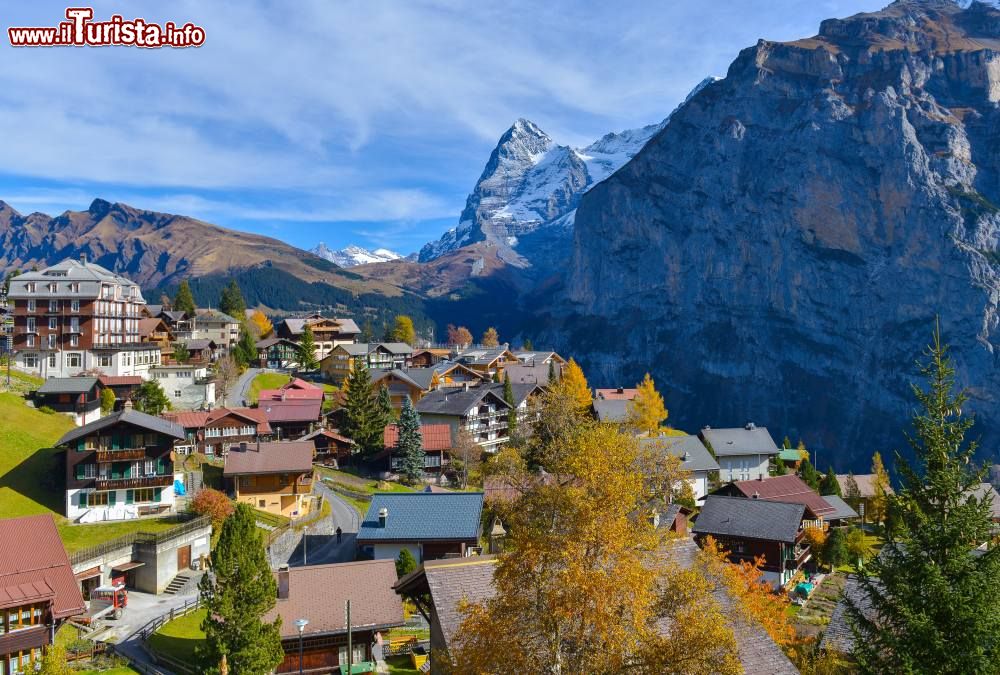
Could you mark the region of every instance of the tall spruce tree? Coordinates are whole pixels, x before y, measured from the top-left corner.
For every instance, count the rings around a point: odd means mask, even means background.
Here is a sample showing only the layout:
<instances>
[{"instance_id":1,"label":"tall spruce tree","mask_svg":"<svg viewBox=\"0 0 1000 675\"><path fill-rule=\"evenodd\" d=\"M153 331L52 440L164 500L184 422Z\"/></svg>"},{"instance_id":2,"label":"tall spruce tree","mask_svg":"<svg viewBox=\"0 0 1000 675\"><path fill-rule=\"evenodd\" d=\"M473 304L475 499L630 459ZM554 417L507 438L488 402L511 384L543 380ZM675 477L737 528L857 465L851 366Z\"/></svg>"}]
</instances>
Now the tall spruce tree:
<instances>
[{"instance_id":1,"label":"tall spruce tree","mask_svg":"<svg viewBox=\"0 0 1000 675\"><path fill-rule=\"evenodd\" d=\"M842 497L842 492L834 470L832 466L829 466L827 471L821 480L820 485L820 494L825 495L834 495Z\"/></svg>"},{"instance_id":2,"label":"tall spruce tree","mask_svg":"<svg viewBox=\"0 0 1000 675\"><path fill-rule=\"evenodd\" d=\"M991 545L986 551L974 551L978 545L991 541L991 498L978 499L972 494L984 478L984 471L972 468L976 444L964 440L974 420L961 414L967 394L955 390L955 370L937 328L919 369L927 382L927 389L911 385L919 406L912 419L915 434L907 437L914 456L912 464L897 452L896 463L902 489L888 499L890 515L884 548L859 575L860 591L870 601L871 611L863 611L849 599L848 610L854 636L854 656L864 673L997 673L1000 667L1000 548Z\"/></svg>"},{"instance_id":3,"label":"tall spruce tree","mask_svg":"<svg viewBox=\"0 0 1000 675\"><path fill-rule=\"evenodd\" d=\"M379 386L376 398L376 416L377 424L380 428L384 429L386 425L392 423L395 417L388 386Z\"/></svg>"},{"instance_id":4,"label":"tall spruce tree","mask_svg":"<svg viewBox=\"0 0 1000 675\"><path fill-rule=\"evenodd\" d=\"M405 481L409 484L415 484L422 479L424 467L424 450L419 417L412 404L408 395L403 402L400 417L398 423L398 432L397 453L401 460L400 467L400 472Z\"/></svg>"},{"instance_id":5,"label":"tall spruce tree","mask_svg":"<svg viewBox=\"0 0 1000 675\"><path fill-rule=\"evenodd\" d=\"M553 385L557 380L555 365L555 360L550 360L548 366L548 384Z\"/></svg>"},{"instance_id":6,"label":"tall spruce tree","mask_svg":"<svg viewBox=\"0 0 1000 675\"><path fill-rule=\"evenodd\" d=\"M276 605L277 585L269 565L253 507L241 502L223 524L219 540L212 554L212 571L202 578L199 587L208 614L201 624L207 638L198 652L202 662L200 672L218 672L218 665L224 655L231 672L249 675L263 675L273 672L284 657L280 635L281 617L270 623L263 622L262 617Z\"/></svg>"},{"instance_id":7,"label":"tall spruce tree","mask_svg":"<svg viewBox=\"0 0 1000 675\"><path fill-rule=\"evenodd\" d=\"M240 334L240 338L234 349L233 355L237 363L242 367L246 367L257 361L257 352L256 343L249 330L243 329Z\"/></svg>"},{"instance_id":8,"label":"tall spruce tree","mask_svg":"<svg viewBox=\"0 0 1000 675\"><path fill-rule=\"evenodd\" d=\"M513 435L517 427L517 412L516 405L512 388L512 384L508 373L505 372L503 380L503 396L504 400L510 407L508 414L508 436Z\"/></svg>"},{"instance_id":9,"label":"tall spruce tree","mask_svg":"<svg viewBox=\"0 0 1000 675\"><path fill-rule=\"evenodd\" d=\"M345 409L343 430L356 444L363 456L367 458L382 448L384 426L381 422L369 372L362 359L355 359L353 368L346 381Z\"/></svg>"},{"instance_id":10,"label":"tall spruce tree","mask_svg":"<svg viewBox=\"0 0 1000 675\"><path fill-rule=\"evenodd\" d=\"M183 280L180 284L173 302L173 310L185 312L190 315L194 314L196 310L196 306L190 286L187 280Z\"/></svg>"},{"instance_id":11,"label":"tall spruce tree","mask_svg":"<svg viewBox=\"0 0 1000 675\"><path fill-rule=\"evenodd\" d=\"M297 355L300 369L307 372L317 370L319 366L315 353L316 349L314 335L310 327L307 323L304 328L302 336L299 343Z\"/></svg>"},{"instance_id":12,"label":"tall spruce tree","mask_svg":"<svg viewBox=\"0 0 1000 675\"><path fill-rule=\"evenodd\" d=\"M820 487L820 476L808 458L803 458L800 463L798 472L801 479L814 490L818 491Z\"/></svg>"},{"instance_id":13,"label":"tall spruce tree","mask_svg":"<svg viewBox=\"0 0 1000 675\"><path fill-rule=\"evenodd\" d=\"M219 309L223 312L243 323L246 318L246 304L240 288L234 278L222 291L219 303Z\"/></svg>"}]
</instances>

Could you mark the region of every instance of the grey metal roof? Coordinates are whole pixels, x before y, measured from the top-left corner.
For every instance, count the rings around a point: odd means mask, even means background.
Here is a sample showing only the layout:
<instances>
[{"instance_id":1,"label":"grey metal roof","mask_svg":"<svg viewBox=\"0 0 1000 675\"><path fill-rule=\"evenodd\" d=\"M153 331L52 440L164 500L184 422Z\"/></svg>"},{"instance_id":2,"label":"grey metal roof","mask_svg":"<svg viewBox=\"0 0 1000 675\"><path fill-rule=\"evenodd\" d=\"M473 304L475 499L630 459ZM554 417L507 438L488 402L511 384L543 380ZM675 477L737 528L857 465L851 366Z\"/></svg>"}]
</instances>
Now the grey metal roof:
<instances>
[{"instance_id":1,"label":"grey metal roof","mask_svg":"<svg viewBox=\"0 0 1000 675\"><path fill-rule=\"evenodd\" d=\"M300 318L289 318L284 320L285 327L293 334L297 335L303 332L307 322L314 322L318 320L315 316ZM356 322L352 319L340 319L329 316L329 320L337 322L339 332L345 334L357 334L361 332ZM328 317L320 317L324 320Z\"/></svg>"},{"instance_id":2,"label":"grey metal roof","mask_svg":"<svg viewBox=\"0 0 1000 675\"><path fill-rule=\"evenodd\" d=\"M478 492L428 493L416 492L412 493L375 493L355 539L358 543L384 541L475 540L479 537L484 493ZM379 513L383 508L387 510L388 516L384 527L379 524Z\"/></svg>"},{"instance_id":3,"label":"grey metal roof","mask_svg":"<svg viewBox=\"0 0 1000 675\"><path fill-rule=\"evenodd\" d=\"M186 438L183 427L176 423L132 409L126 409L103 417L88 424L68 432L56 443L58 447L72 442L120 422L158 433L170 436L178 440Z\"/></svg>"},{"instance_id":4,"label":"grey metal roof","mask_svg":"<svg viewBox=\"0 0 1000 675\"><path fill-rule=\"evenodd\" d=\"M629 401L618 399L607 400L601 399L593 400L593 408L598 420L605 423L623 423L627 420L628 412L628 405Z\"/></svg>"},{"instance_id":5,"label":"grey metal roof","mask_svg":"<svg viewBox=\"0 0 1000 675\"><path fill-rule=\"evenodd\" d=\"M47 379L36 392L43 394L79 394L89 392L99 381L96 376L81 376L79 377L55 377Z\"/></svg>"},{"instance_id":6,"label":"grey metal roof","mask_svg":"<svg viewBox=\"0 0 1000 675\"><path fill-rule=\"evenodd\" d=\"M874 620L875 615L868 595L859 582L855 575L848 576L839 601L835 607L820 643L820 648L826 650L833 650L841 654L852 654L854 645L854 635L848 622L847 599L855 604L864 616Z\"/></svg>"},{"instance_id":7,"label":"grey metal roof","mask_svg":"<svg viewBox=\"0 0 1000 675\"><path fill-rule=\"evenodd\" d=\"M186 342L180 341L189 350L200 351L206 349L213 349L217 347L216 343L210 339L193 339Z\"/></svg>"},{"instance_id":8,"label":"grey metal roof","mask_svg":"<svg viewBox=\"0 0 1000 675\"><path fill-rule=\"evenodd\" d=\"M856 518L860 516L855 510L840 497L836 495L827 495L822 497L830 506L834 508L834 513L823 514L826 520L836 520L852 518Z\"/></svg>"},{"instance_id":9,"label":"grey metal roof","mask_svg":"<svg viewBox=\"0 0 1000 675\"><path fill-rule=\"evenodd\" d=\"M806 507L802 504L796 504L764 500L708 495L692 529L694 533L722 536L729 536L790 543L795 542Z\"/></svg>"},{"instance_id":10,"label":"grey metal roof","mask_svg":"<svg viewBox=\"0 0 1000 675\"><path fill-rule=\"evenodd\" d=\"M533 383L517 383L511 382L511 388L515 407L521 405L530 395L545 393L541 386ZM489 387L502 398L504 385L502 384L492 383Z\"/></svg>"},{"instance_id":11,"label":"grey metal roof","mask_svg":"<svg viewBox=\"0 0 1000 675\"><path fill-rule=\"evenodd\" d=\"M406 343L400 342L383 342L381 343L374 343L370 345L371 351L376 351L379 347L384 349L395 355L412 354L413 350L412 346Z\"/></svg>"},{"instance_id":12,"label":"grey metal roof","mask_svg":"<svg viewBox=\"0 0 1000 675\"><path fill-rule=\"evenodd\" d=\"M471 387L467 390L456 388L448 388L430 392L416 403L415 408L419 414L431 414L464 416L470 409L477 405L485 398L489 398L499 405L509 409L508 404L488 386Z\"/></svg>"},{"instance_id":13,"label":"grey metal roof","mask_svg":"<svg viewBox=\"0 0 1000 675\"><path fill-rule=\"evenodd\" d=\"M505 353L509 351L507 343L494 348L470 349L463 352L457 356L457 360L465 363L484 364L488 364L495 360Z\"/></svg>"},{"instance_id":14,"label":"grey metal roof","mask_svg":"<svg viewBox=\"0 0 1000 675\"><path fill-rule=\"evenodd\" d=\"M640 444L645 447L661 448L672 455L682 459L681 468L688 471L714 471L720 468L717 462L708 451L697 436L686 435L684 436L654 436L640 439Z\"/></svg>"},{"instance_id":15,"label":"grey metal roof","mask_svg":"<svg viewBox=\"0 0 1000 675\"><path fill-rule=\"evenodd\" d=\"M227 323L240 323L237 319L225 313L215 309L198 309L196 313L196 318L198 321Z\"/></svg>"},{"instance_id":16,"label":"grey metal roof","mask_svg":"<svg viewBox=\"0 0 1000 675\"><path fill-rule=\"evenodd\" d=\"M769 455L777 455L779 451L766 427L748 425L748 427L716 429L707 427L701 431L701 435L710 443L716 456Z\"/></svg>"},{"instance_id":17,"label":"grey metal roof","mask_svg":"<svg viewBox=\"0 0 1000 675\"><path fill-rule=\"evenodd\" d=\"M128 289L135 289L136 296L132 300L139 303L144 303L138 284L97 264L73 259L66 259L42 270L26 272L11 280L8 296L13 299L36 298L48 296L59 297L99 298L102 284L107 283L120 285ZM52 281L59 285L56 293L50 293L46 287ZM67 281L79 284L79 291L70 291ZM35 292L29 292L26 285L30 282L36 282Z\"/></svg>"}]
</instances>

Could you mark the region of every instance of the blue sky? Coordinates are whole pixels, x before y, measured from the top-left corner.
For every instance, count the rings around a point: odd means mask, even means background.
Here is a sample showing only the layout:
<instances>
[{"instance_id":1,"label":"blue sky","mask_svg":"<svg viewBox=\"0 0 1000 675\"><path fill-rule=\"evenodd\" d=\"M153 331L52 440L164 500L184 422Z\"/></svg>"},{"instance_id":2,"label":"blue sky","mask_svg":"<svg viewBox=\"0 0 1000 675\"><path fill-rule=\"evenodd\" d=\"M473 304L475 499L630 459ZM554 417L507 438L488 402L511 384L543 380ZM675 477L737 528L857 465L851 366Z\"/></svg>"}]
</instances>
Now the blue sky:
<instances>
[{"instance_id":1,"label":"blue sky","mask_svg":"<svg viewBox=\"0 0 1000 675\"><path fill-rule=\"evenodd\" d=\"M66 5L48 2L6 3L0 17L4 35L0 47L0 198L24 213L84 209L95 196L144 208L194 216L220 225L268 234L308 249L321 240L335 248L351 243L411 252L453 226L499 135L518 117L530 118L559 143L584 145L607 132L658 122L705 76L723 74L739 50L761 39L791 39L815 34L821 19L877 9L889 0L680 0L636 2L525 1L508 3L302 0L292 3L237 2L99 2L94 5L96 20L118 13L157 22L193 22L204 27L208 38L202 48L147 50L128 47L12 49L6 39L7 26L51 26L62 20Z\"/></svg>"}]
</instances>

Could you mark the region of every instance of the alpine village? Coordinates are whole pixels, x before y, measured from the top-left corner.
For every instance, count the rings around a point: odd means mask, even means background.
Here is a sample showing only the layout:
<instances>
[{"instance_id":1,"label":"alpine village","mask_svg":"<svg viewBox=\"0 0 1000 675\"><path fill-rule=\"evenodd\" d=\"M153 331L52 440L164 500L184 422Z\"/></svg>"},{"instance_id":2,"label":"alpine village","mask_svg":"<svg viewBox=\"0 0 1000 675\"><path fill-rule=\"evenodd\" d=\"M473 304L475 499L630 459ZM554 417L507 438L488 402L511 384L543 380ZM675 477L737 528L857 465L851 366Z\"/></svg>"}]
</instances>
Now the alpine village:
<instances>
[{"instance_id":1,"label":"alpine village","mask_svg":"<svg viewBox=\"0 0 1000 675\"><path fill-rule=\"evenodd\" d=\"M898 0L879 12L824 21L816 37L744 48L724 78L707 78L664 122L576 149L558 145L527 119L515 122L494 152L457 228L412 256L304 249L187 219L96 200L88 211L24 216L0 204L0 675L415 674L486 675L1000 673L1000 415L996 413L1000 211L997 190L1000 9L977 1ZM213 260L228 246L225 270L195 273L195 240ZM601 172L590 163L602 143L618 144ZM527 196L545 203L546 217L524 216ZM575 166L586 176L545 187Z\"/></svg>"}]
</instances>

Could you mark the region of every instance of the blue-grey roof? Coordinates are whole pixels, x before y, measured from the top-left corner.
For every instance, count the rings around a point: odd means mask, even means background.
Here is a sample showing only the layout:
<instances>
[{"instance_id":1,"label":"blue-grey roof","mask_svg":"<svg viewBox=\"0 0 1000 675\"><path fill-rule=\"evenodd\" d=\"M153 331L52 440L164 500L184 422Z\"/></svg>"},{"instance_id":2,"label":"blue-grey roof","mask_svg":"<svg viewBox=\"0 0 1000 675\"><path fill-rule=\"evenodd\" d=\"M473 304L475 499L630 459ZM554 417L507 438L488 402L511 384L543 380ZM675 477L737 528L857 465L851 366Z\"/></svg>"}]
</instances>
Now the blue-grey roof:
<instances>
[{"instance_id":1,"label":"blue-grey roof","mask_svg":"<svg viewBox=\"0 0 1000 675\"><path fill-rule=\"evenodd\" d=\"M463 416L472 408L478 405L485 398L489 398L500 407L509 408L501 395L493 392L489 386L476 386L466 390L458 388L447 388L430 392L416 403L415 409L421 414L429 414Z\"/></svg>"},{"instance_id":2,"label":"blue-grey roof","mask_svg":"<svg viewBox=\"0 0 1000 675\"><path fill-rule=\"evenodd\" d=\"M375 493L356 537L356 542L454 540L478 540L481 527L481 516L484 494L480 492L430 493L417 492L413 493ZM385 527L380 526L378 513L384 508L388 510L388 515Z\"/></svg>"},{"instance_id":3,"label":"blue-grey roof","mask_svg":"<svg viewBox=\"0 0 1000 675\"><path fill-rule=\"evenodd\" d=\"M821 498L834 508L834 513L824 514L825 520L835 520L853 518L858 518L859 514L848 504L840 497L836 495L826 495Z\"/></svg>"},{"instance_id":4,"label":"blue-grey roof","mask_svg":"<svg viewBox=\"0 0 1000 675\"><path fill-rule=\"evenodd\" d=\"M56 443L58 447L72 442L120 422L128 424L150 431L170 436L178 440L186 438L184 428L176 423L132 409L126 409L110 414L83 426L68 432Z\"/></svg>"},{"instance_id":5,"label":"blue-grey roof","mask_svg":"<svg viewBox=\"0 0 1000 675\"><path fill-rule=\"evenodd\" d=\"M799 504L714 495L708 495L692 529L695 534L707 534L715 536L725 536L794 543L806 508L803 504Z\"/></svg>"},{"instance_id":6,"label":"blue-grey roof","mask_svg":"<svg viewBox=\"0 0 1000 675\"><path fill-rule=\"evenodd\" d=\"M79 394L89 392L97 383L99 378L92 376L84 376L80 377L55 377L47 379L36 392L43 394Z\"/></svg>"},{"instance_id":7,"label":"blue-grey roof","mask_svg":"<svg viewBox=\"0 0 1000 675\"><path fill-rule=\"evenodd\" d=\"M719 470L719 465L702 443L698 437L691 435L683 436L654 436L640 439L640 444L645 447L663 448L663 450L682 459L681 468L688 471L710 471Z\"/></svg>"},{"instance_id":8,"label":"blue-grey roof","mask_svg":"<svg viewBox=\"0 0 1000 675\"><path fill-rule=\"evenodd\" d=\"M629 401L622 399L613 399L609 400L601 399L597 399L593 401L593 408L598 420L605 423L623 423L627 421Z\"/></svg>"},{"instance_id":9,"label":"blue-grey roof","mask_svg":"<svg viewBox=\"0 0 1000 675\"><path fill-rule=\"evenodd\" d=\"M779 451L766 427L758 427L749 422L745 427L737 428L716 429L707 427L702 430L701 436L711 444L716 457L725 456L760 455L777 455Z\"/></svg>"}]
</instances>

